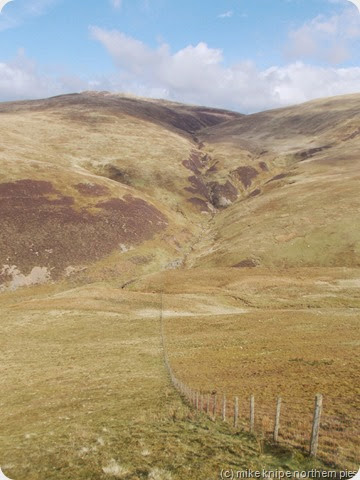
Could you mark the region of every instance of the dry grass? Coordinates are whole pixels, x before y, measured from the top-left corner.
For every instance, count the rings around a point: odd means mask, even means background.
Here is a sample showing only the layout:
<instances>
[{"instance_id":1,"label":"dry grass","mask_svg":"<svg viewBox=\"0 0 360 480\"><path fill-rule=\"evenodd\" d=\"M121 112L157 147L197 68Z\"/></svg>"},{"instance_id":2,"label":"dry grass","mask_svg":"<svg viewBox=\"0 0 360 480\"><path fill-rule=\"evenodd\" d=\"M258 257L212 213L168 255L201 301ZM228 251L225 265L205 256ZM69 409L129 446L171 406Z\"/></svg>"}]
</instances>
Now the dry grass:
<instances>
[{"instance_id":1,"label":"dry grass","mask_svg":"<svg viewBox=\"0 0 360 480\"><path fill-rule=\"evenodd\" d=\"M130 294L121 290L96 286L63 293L59 285L28 288L17 294L2 294L1 349L1 412L0 461L4 471L11 479L48 480L127 478L125 479L168 478L186 480L193 478L206 479L218 474L219 469L228 465L242 469L278 466L280 461L282 468L298 468L312 464L292 451L260 451L257 442L245 434L234 435L229 426L214 423L202 416L197 416L183 403L170 385L163 363L160 341L158 316L145 317L134 314L133 310L150 309L155 310L159 303L159 295Z\"/></svg>"},{"instance_id":2,"label":"dry grass","mask_svg":"<svg viewBox=\"0 0 360 480\"><path fill-rule=\"evenodd\" d=\"M174 294L173 298L180 298L184 295L209 295L213 298L222 297L221 303L226 301L238 306L258 309L279 308L313 309L324 308L348 308L354 310L360 307L359 285L360 279L359 269L353 268L299 268L285 269L255 268L197 268L160 272L141 277L130 286L131 291L162 292Z\"/></svg>"},{"instance_id":3,"label":"dry grass","mask_svg":"<svg viewBox=\"0 0 360 480\"><path fill-rule=\"evenodd\" d=\"M229 411L233 408L233 398L239 395L241 416L247 427L250 395L255 394L259 429L269 432L273 427L277 396L283 397L283 441L308 449L314 396L318 393L324 394L324 408L320 454L329 461L349 469L357 463L357 439L359 432L358 404L359 390L357 383L360 338L358 326L360 317L358 286L359 282L359 271L355 269L297 269L278 271L259 269L221 269L176 271L144 277L129 288L157 292L164 291L164 312L177 309L177 315L164 315L167 343L171 363L178 378L192 388L205 392L217 392L220 397L225 392L230 402ZM181 308L191 309L191 298L202 298L209 314L186 316L178 314ZM244 311L234 315L227 311L228 305L243 307ZM215 300L219 306L218 313L212 312L211 303Z\"/></svg>"},{"instance_id":4,"label":"dry grass","mask_svg":"<svg viewBox=\"0 0 360 480\"><path fill-rule=\"evenodd\" d=\"M193 210L184 199L190 197L183 189L189 185L187 179L190 173L182 164L194 147L194 141L189 131L194 131L203 125L214 123L239 116L230 112L211 111L212 120L208 119L206 109L173 104L164 105L160 102L109 95L87 93L75 96L65 96L46 101L4 104L1 110L0 127L4 133L1 140L0 161L2 168L1 181L11 181L23 178L49 179L51 170L58 170L54 180L57 187L66 190L68 177L61 180L61 170L71 174L99 180L103 177L110 177L123 184L131 186L141 193L150 195L153 200L172 210L174 215L179 204L186 214L192 216ZM116 190L116 182L105 183Z\"/></svg>"},{"instance_id":5,"label":"dry grass","mask_svg":"<svg viewBox=\"0 0 360 480\"><path fill-rule=\"evenodd\" d=\"M47 267L48 276L57 279L69 269L74 272L79 282L90 282L115 277L123 283L135 277L163 268L184 255L204 220L187 200L192 195L187 191L189 172L182 164L194 146L191 135L171 125L172 120L182 121L185 109L174 106L160 109L164 115L159 115L156 102L133 101L130 106L120 104L115 108L116 99L102 99L92 104L91 96L82 95L75 105L67 104L71 96L57 100L1 106L0 127L3 131L0 152L0 185L31 178L32 182L50 182L57 194L42 198L44 212L31 209L32 202L38 205L39 198L30 196L19 210L30 219L26 228L16 235L17 210L4 224L1 235L0 274L5 265L16 266L23 275L28 276L33 268ZM111 252L99 244L108 238L106 230L97 243L91 234L85 234L83 226L76 230L76 225L71 225L71 215L86 217L90 222L104 214L97 205L107 200L122 198L126 195L131 195L154 206L168 221L167 229L146 242L141 241L141 224L135 229L133 241L125 242L119 239L118 245ZM80 185L91 185L100 190L100 195L85 194L76 187ZM16 202L17 195L12 193L0 197L1 208L5 208L8 202ZM97 254L83 254L91 237ZM66 211L60 201L51 205L45 203L59 199L71 206ZM106 223L107 232L114 231L114 221ZM187 112L187 120L191 119L191 112ZM55 232L49 235L50 226ZM122 251L123 243L128 251Z\"/></svg>"},{"instance_id":6,"label":"dry grass","mask_svg":"<svg viewBox=\"0 0 360 480\"><path fill-rule=\"evenodd\" d=\"M256 197L244 199L241 203L236 203L216 216L209 236L204 238L189 261L189 265L206 267L235 265L246 259L251 259L260 265L269 267L346 266L351 267L358 266L360 262L359 217L353 214L360 209L359 197L356 193L359 180L358 165L354 158L352 163L344 162L340 156L336 168L327 164L319 165L315 163L297 166L295 171L290 170L290 177L261 187L263 192Z\"/></svg>"},{"instance_id":7,"label":"dry grass","mask_svg":"<svg viewBox=\"0 0 360 480\"><path fill-rule=\"evenodd\" d=\"M318 392L324 395L323 416L319 452L321 457L344 468L355 468L359 462L357 438L360 430L358 401L360 392L357 380L360 357L359 352L359 310L319 308L313 309L250 310L240 315L165 318L165 328L170 361L178 378L192 388L204 392L216 392L220 400L224 392L229 400L228 415L232 416L234 396L239 396L242 424L249 428L249 401L251 394L255 395L258 431L271 435L277 397L281 396L283 400L281 435L285 444L295 445L308 450L314 397Z\"/></svg>"},{"instance_id":8,"label":"dry grass","mask_svg":"<svg viewBox=\"0 0 360 480\"><path fill-rule=\"evenodd\" d=\"M61 196L70 198L76 213L95 214L97 199L80 192L77 184L97 184L98 191L108 189L105 197L118 199L129 193L152 204L170 221L167 229L134 245L120 245L110 253L101 248L96 256L62 265L76 270L74 275L52 284L1 294L1 376L0 463L10 478L33 480L105 479L109 478L203 480L216 477L221 467L246 468L272 467L293 469L314 465L296 451L270 448L264 441L233 430L229 425L211 421L183 404L170 384L163 363L159 331L159 293L164 291L166 331L169 354L178 377L193 387L240 395L242 415L248 408L248 396L254 392L263 429L270 430L276 395L284 396L284 426L305 412L305 422L309 423L314 393L321 392L325 397L324 422L340 421L357 428L359 391L357 386L360 258L358 173L358 96L328 100L246 117L196 134L204 144L191 136L203 121L201 110L170 104L122 98L119 105L115 97L88 94L0 107L2 131L0 183L26 179L51 181ZM210 188L230 181L238 189L239 199L227 208L203 215L189 200L194 195L209 202ZM30 266L39 264L38 250L53 239L39 226L37 246L25 233L21 245L14 244L19 236L2 234L19 267L22 255ZM353 444L340 445L335 456L331 436L326 433L323 438L328 458L347 467L354 463ZM239 167L250 167L259 171L249 188L233 172ZM59 210L54 203L48 211L59 234L65 236L58 222ZM64 242L63 259L67 260L72 246ZM189 153L196 148L195 161L189 162ZM39 216L31 210L28 218L39 220ZM81 240L91 246L92 234ZM3 251L3 264L11 254ZM228 268L237 265L257 268Z\"/></svg>"},{"instance_id":9,"label":"dry grass","mask_svg":"<svg viewBox=\"0 0 360 480\"><path fill-rule=\"evenodd\" d=\"M360 126L358 112L359 94L309 102L301 105L250 115L201 131L200 137L205 143L205 148L210 152L220 171L227 175L238 167L246 165L256 169L259 174L248 189L230 173L230 179L240 191L240 200L216 216L211 228L211 235L205 237L189 260L189 265L205 267L231 266L250 259L258 264L269 267L342 266L355 267L360 265L360 229L358 212L360 207L357 191L359 180L359 156ZM266 164L269 171L260 169L261 162ZM248 195L257 190L257 195L253 197Z\"/></svg>"},{"instance_id":10,"label":"dry grass","mask_svg":"<svg viewBox=\"0 0 360 480\"><path fill-rule=\"evenodd\" d=\"M341 310L322 309L316 312L289 310L272 310L251 312L238 315L207 316L201 317L178 317L166 320L166 329L169 349L174 369L180 377L184 377L190 385L206 391L217 389L221 392L227 392L232 396L238 395L247 399L253 392L260 401L275 399L279 395L289 401L302 405L311 404L316 393L323 393L325 398L325 411L329 414L340 412L351 418L356 418L358 405L359 388L356 382L359 353L358 325L359 314Z\"/></svg>"}]
</instances>

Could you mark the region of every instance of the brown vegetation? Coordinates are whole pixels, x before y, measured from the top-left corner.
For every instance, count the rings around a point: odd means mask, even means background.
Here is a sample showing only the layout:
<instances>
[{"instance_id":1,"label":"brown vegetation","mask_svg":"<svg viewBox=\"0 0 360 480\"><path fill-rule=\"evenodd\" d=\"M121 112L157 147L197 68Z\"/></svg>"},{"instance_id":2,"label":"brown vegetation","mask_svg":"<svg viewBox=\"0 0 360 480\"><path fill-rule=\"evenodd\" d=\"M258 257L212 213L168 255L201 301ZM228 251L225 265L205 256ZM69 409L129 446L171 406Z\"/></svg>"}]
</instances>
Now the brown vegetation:
<instances>
[{"instance_id":1,"label":"brown vegetation","mask_svg":"<svg viewBox=\"0 0 360 480\"><path fill-rule=\"evenodd\" d=\"M195 388L240 396L244 413L251 393L255 394L257 409L272 412L278 394L284 397L286 430L302 413L307 423L315 393L324 394L323 452L326 459L348 468L356 464L354 444L341 442L329 433L334 421L342 434L358 424L359 298L360 273L359 124L359 95L333 98L247 116L225 111L103 93L86 93L36 101L0 104L1 147L0 152L0 238L1 338L5 340L1 361L3 390L1 453L7 457L10 477L30 479L109 478L111 470L126 478L150 478L155 475L176 479L209 478L221 464L275 465L285 469L308 463L292 451L265 451L250 437L193 414L170 389L162 364L158 323L162 291L169 356L178 377ZM201 464L205 476L196 477Z\"/></svg>"}]
</instances>

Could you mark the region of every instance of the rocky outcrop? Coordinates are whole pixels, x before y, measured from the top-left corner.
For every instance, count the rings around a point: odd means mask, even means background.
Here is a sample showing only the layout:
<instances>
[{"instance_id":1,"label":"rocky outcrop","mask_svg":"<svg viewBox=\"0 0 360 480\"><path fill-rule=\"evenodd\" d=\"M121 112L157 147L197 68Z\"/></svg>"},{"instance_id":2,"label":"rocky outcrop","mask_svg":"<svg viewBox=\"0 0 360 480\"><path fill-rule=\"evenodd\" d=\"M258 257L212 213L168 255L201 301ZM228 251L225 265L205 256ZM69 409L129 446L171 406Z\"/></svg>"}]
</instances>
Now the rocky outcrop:
<instances>
[{"instance_id":1,"label":"rocky outcrop","mask_svg":"<svg viewBox=\"0 0 360 480\"><path fill-rule=\"evenodd\" d=\"M199 207L201 211L206 212L210 211L209 204L216 209L220 209L225 208L233 203L238 197L238 189L228 180L223 183L215 180L211 180L211 175L217 171L216 167L216 163L212 163L212 158L207 154L205 154L198 150L193 150L188 159L183 161L183 166L192 171L193 175L189 176L188 180L191 186L184 189L198 196L192 197L188 200L194 205Z\"/></svg>"}]
</instances>

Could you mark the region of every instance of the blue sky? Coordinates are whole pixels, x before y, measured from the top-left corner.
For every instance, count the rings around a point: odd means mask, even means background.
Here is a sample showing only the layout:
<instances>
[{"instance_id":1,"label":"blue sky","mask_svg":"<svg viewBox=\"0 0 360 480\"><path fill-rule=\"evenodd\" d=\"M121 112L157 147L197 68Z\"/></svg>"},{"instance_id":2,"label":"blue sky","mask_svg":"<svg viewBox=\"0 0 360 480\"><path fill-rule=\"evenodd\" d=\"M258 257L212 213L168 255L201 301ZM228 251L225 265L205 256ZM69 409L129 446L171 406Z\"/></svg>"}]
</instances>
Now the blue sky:
<instances>
[{"instance_id":1,"label":"blue sky","mask_svg":"<svg viewBox=\"0 0 360 480\"><path fill-rule=\"evenodd\" d=\"M347 0L195 0L14 0L5 6L0 16L0 101L42 97L93 89L125 92L139 95L168 98L172 100L226 107L248 112L296 103L317 97L360 91L360 12Z\"/></svg>"}]
</instances>

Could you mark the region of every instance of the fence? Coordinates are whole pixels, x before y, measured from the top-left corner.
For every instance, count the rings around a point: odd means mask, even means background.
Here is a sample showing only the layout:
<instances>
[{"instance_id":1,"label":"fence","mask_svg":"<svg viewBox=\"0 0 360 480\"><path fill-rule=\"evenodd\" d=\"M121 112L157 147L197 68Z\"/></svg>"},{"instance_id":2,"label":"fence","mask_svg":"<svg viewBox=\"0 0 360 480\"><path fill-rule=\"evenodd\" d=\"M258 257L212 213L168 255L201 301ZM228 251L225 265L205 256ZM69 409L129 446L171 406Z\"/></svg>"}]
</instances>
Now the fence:
<instances>
[{"instance_id":1,"label":"fence","mask_svg":"<svg viewBox=\"0 0 360 480\"><path fill-rule=\"evenodd\" d=\"M333 467L348 470L357 470L360 463L360 450L359 446L360 430L360 421L349 417L343 413L336 415L326 415L323 411L323 395L317 395L313 404L295 403L278 397L276 401L271 404L259 401L253 395L245 399L239 396L234 396L230 398L225 394L213 393L201 391L192 388L177 378L171 366L166 347L162 309L163 300L161 295L161 302L160 325L165 364L172 382L185 401L198 411L208 415L212 420L219 419L230 424L237 430L246 430L254 434L261 440L286 445L300 449L313 457L317 457Z\"/></svg>"}]
</instances>

